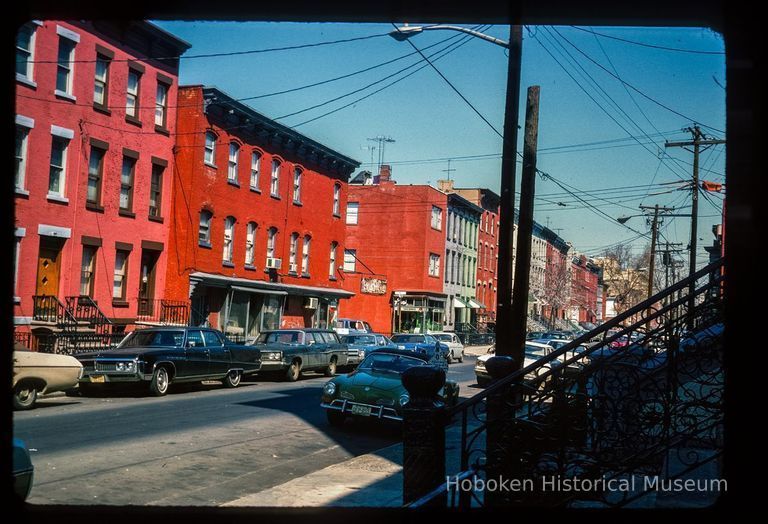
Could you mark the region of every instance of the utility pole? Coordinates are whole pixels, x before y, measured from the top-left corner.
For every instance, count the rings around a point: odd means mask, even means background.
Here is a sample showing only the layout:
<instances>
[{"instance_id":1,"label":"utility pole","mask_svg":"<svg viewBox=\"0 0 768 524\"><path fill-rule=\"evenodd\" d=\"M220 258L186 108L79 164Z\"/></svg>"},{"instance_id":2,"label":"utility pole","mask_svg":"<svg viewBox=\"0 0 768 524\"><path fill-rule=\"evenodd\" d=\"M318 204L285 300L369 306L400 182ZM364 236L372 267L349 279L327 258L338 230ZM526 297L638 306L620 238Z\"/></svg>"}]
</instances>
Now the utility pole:
<instances>
[{"instance_id":1,"label":"utility pole","mask_svg":"<svg viewBox=\"0 0 768 524\"><path fill-rule=\"evenodd\" d=\"M448 168L444 170L442 170L442 172L446 172L448 173L447 178L449 180L451 180L451 172L456 170L455 168L451 168L451 159L448 159Z\"/></svg>"},{"instance_id":2,"label":"utility pole","mask_svg":"<svg viewBox=\"0 0 768 524\"><path fill-rule=\"evenodd\" d=\"M692 140L683 142L666 142L664 147L682 147L689 151L688 147L693 146L693 174L692 197L692 213L689 261L689 276L692 276L696 271L697 231L698 205L699 179L699 158L703 145L705 150L710 146L721 144L725 144L726 140L720 140L708 139L701 131L698 125L692 126L685 129L692 134ZM688 312L688 327L690 331L693 327L695 299L694 295L695 291L695 282L691 281L688 291L689 295Z\"/></svg>"},{"instance_id":3,"label":"utility pole","mask_svg":"<svg viewBox=\"0 0 768 524\"><path fill-rule=\"evenodd\" d=\"M647 298L651 298L653 295L653 286L655 274L655 258L659 218L659 211L673 211L674 208L659 207L658 203L653 207L640 205L640 210L653 210L651 245L650 254L647 293ZM646 332L650 332L650 319L646 327ZM647 316L650 316L652 310L650 306L647 312Z\"/></svg>"}]
</instances>

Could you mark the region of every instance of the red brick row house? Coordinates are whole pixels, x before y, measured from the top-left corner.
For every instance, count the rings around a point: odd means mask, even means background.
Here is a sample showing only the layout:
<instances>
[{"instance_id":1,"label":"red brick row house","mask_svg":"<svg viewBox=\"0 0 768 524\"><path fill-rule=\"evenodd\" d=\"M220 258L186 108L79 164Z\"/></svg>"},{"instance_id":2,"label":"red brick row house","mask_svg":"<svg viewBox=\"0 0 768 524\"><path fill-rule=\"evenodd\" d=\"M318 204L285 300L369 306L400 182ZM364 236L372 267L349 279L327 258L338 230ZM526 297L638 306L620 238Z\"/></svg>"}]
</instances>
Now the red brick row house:
<instances>
[{"instance_id":1,"label":"red brick row house","mask_svg":"<svg viewBox=\"0 0 768 524\"><path fill-rule=\"evenodd\" d=\"M325 327L333 324L340 301L355 294L343 289L342 266L345 246L347 187L349 176L359 163L264 116L213 87L185 86L179 92L178 133L173 181L173 203L169 212L171 253L167 265L165 297L174 300L191 300L191 322L196 325L211 325L231 336L255 337L264 329L301 326Z\"/></svg>"},{"instance_id":2,"label":"red brick row house","mask_svg":"<svg viewBox=\"0 0 768 524\"><path fill-rule=\"evenodd\" d=\"M61 325L62 315L78 314L84 308L117 324L129 324L141 317L151 318L153 303L163 293L165 282L176 110L179 58L191 45L150 23L138 21L45 21L32 21L20 27L16 37L15 252L14 322L18 330L52 331ZM167 57L160 60L146 57Z\"/></svg>"}]
</instances>

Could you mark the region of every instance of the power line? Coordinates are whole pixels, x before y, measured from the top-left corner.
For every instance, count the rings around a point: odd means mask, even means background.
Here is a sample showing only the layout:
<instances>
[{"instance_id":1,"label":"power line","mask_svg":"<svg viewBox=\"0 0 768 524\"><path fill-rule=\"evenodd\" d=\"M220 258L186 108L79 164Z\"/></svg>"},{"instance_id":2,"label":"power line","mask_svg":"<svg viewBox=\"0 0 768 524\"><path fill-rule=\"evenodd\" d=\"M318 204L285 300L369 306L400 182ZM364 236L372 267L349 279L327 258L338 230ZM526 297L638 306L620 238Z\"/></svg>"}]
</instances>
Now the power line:
<instances>
[{"instance_id":1,"label":"power line","mask_svg":"<svg viewBox=\"0 0 768 524\"><path fill-rule=\"evenodd\" d=\"M634 41L597 32L592 29L587 29L580 27L571 25L572 28L589 33L599 37L606 38L644 47L676 52L710 55L725 55L725 52L717 51L703 51L668 47Z\"/></svg>"}]
</instances>

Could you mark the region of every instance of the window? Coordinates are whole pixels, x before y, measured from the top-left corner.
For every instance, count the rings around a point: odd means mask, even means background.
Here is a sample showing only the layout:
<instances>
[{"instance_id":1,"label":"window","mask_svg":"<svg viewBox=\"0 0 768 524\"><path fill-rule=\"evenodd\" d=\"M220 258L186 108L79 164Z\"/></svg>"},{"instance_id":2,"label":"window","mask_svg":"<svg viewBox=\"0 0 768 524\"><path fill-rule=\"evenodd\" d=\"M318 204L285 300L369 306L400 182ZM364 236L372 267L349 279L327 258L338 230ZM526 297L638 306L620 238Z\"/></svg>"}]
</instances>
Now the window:
<instances>
[{"instance_id":1,"label":"window","mask_svg":"<svg viewBox=\"0 0 768 524\"><path fill-rule=\"evenodd\" d=\"M232 262L233 252L233 241L234 235L235 217L229 216L225 219L224 230L223 255L222 260L225 262Z\"/></svg>"},{"instance_id":2,"label":"window","mask_svg":"<svg viewBox=\"0 0 768 524\"><path fill-rule=\"evenodd\" d=\"M336 278L335 274L336 268L336 252L338 245L336 241L332 242L330 247L329 266L329 279L335 280Z\"/></svg>"},{"instance_id":3,"label":"window","mask_svg":"<svg viewBox=\"0 0 768 524\"><path fill-rule=\"evenodd\" d=\"M257 228L257 224L254 222L250 222L247 224L246 237L246 247L245 264L251 266L254 264L254 259L255 237Z\"/></svg>"},{"instance_id":4,"label":"window","mask_svg":"<svg viewBox=\"0 0 768 524\"><path fill-rule=\"evenodd\" d=\"M159 164L153 163L152 166L149 203L149 217L161 217L162 188L163 174L165 166Z\"/></svg>"},{"instance_id":5,"label":"window","mask_svg":"<svg viewBox=\"0 0 768 524\"><path fill-rule=\"evenodd\" d=\"M24 190L26 170L29 128L17 125L16 127L15 148L15 187L20 190Z\"/></svg>"},{"instance_id":6,"label":"window","mask_svg":"<svg viewBox=\"0 0 768 524\"><path fill-rule=\"evenodd\" d=\"M108 104L108 89L109 71L110 59L104 55L98 54L97 55L95 67L94 90L94 105L106 108Z\"/></svg>"},{"instance_id":7,"label":"window","mask_svg":"<svg viewBox=\"0 0 768 524\"><path fill-rule=\"evenodd\" d=\"M15 238L14 271L14 301L18 296L18 274L20 254L21 243L22 239L26 233L25 229L22 230L16 227L15 234Z\"/></svg>"},{"instance_id":8,"label":"window","mask_svg":"<svg viewBox=\"0 0 768 524\"><path fill-rule=\"evenodd\" d=\"M158 82L157 87L156 96L155 119L155 126L166 129L168 95L169 86L161 82Z\"/></svg>"},{"instance_id":9,"label":"window","mask_svg":"<svg viewBox=\"0 0 768 524\"><path fill-rule=\"evenodd\" d=\"M66 159L69 140L58 136L53 136L52 141L51 159L49 177L49 185L48 194L64 198L66 171Z\"/></svg>"},{"instance_id":10,"label":"window","mask_svg":"<svg viewBox=\"0 0 768 524\"><path fill-rule=\"evenodd\" d=\"M80 295L93 297L95 275L96 253L97 248L93 246L83 246L83 250L81 268L81 274Z\"/></svg>"},{"instance_id":11,"label":"window","mask_svg":"<svg viewBox=\"0 0 768 524\"><path fill-rule=\"evenodd\" d=\"M250 184L250 188L254 190L259 190L259 181L261 158L261 153L254 151L251 157L251 167Z\"/></svg>"},{"instance_id":12,"label":"window","mask_svg":"<svg viewBox=\"0 0 768 524\"><path fill-rule=\"evenodd\" d=\"M439 276L440 268L440 256L434 253L430 253L429 258L429 275L435 277Z\"/></svg>"},{"instance_id":13,"label":"window","mask_svg":"<svg viewBox=\"0 0 768 524\"><path fill-rule=\"evenodd\" d=\"M347 206L346 215L346 224L358 224L359 203L355 202L348 202Z\"/></svg>"},{"instance_id":14,"label":"window","mask_svg":"<svg viewBox=\"0 0 768 524\"><path fill-rule=\"evenodd\" d=\"M228 171L228 181L238 185L238 178L237 173L238 163L239 147L237 143L231 142L229 148Z\"/></svg>"},{"instance_id":15,"label":"window","mask_svg":"<svg viewBox=\"0 0 768 524\"><path fill-rule=\"evenodd\" d=\"M446 250L445 254L446 258L446 263L447 265L446 270L444 274L444 282L448 284L449 278L449 274L451 271L451 264L450 251Z\"/></svg>"},{"instance_id":16,"label":"window","mask_svg":"<svg viewBox=\"0 0 768 524\"><path fill-rule=\"evenodd\" d=\"M433 229L440 230L442 229L442 209L436 206L432 206L431 219L431 226Z\"/></svg>"},{"instance_id":17,"label":"window","mask_svg":"<svg viewBox=\"0 0 768 524\"><path fill-rule=\"evenodd\" d=\"M88 181L86 203L100 206L101 199L103 172L103 162L106 151L100 148L91 146L88 173Z\"/></svg>"},{"instance_id":18,"label":"window","mask_svg":"<svg viewBox=\"0 0 768 524\"><path fill-rule=\"evenodd\" d=\"M345 272L355 273L356 269L356 250L350 249L345 249L344 254L344 264L343 268Z\"/></svg>"},{"instance_id":19,"label":"window","mask_svg":"<svg viewBox=\"0 0 768 524\"><path fill-rule=\"evenodd\" d=\"M270 190L270 194L273 196L279 196L279 178L280 160L273 160L272 163L271 181Z\"/></svg>"},{"instance_id":20,"label":"window","mask_svg":"<svg viewBox=\"0 0 768 524\"><path fill-rule=\"evenodd\" d=\"M34 53L35 27L32 23L22 26L19 30L16 37L16 78L26 80L32 83L33 79L33 66L34 62L33 57Z\"/></svg>"},{"instance_id":21,"label":"window","mask_svg":"<svg viewBox=\"0 0 768 524\"><path fill-rule=\"evenodd\" d=\"M200 212L199 229L199 244L206 247L210 247L210 227L212 216L213 216L211 212L207 210L203 210Z\"/></svg>"},{"instance_id":22,"label":"window","mask_svg":"<svg viewBox=\"0 0 768 524\"><path fill-rule=\"evenodd\" d=\"M72 93L74 53L76 42L64 36L60 36L57 59L56 95L64 95L70 98L74 98Z\"/></svg>"},{"instance_id":23,"label":"window","mask_svg":"<svg viewBox=\"0 0 768 524\"><path fill-rule=\"evenodd\" d=\"M271 227L268 231L267 247L267 251L266 255L267 259L276 258L275 255L277 228Z\"/></svg>"},{"instance_id":24,"label":"window","mask_svg":"<svg viewBox=\"0 0 768 524\"><path fill-rule=\"evenodd\" d=\"M127 268L129 252L122 250L117 250L116 253L114 274L113 283L113 299L125 300L126 294L126 290Z\"/></svg>"},{"instance_id":25,"label":"window","mask_svg":"<svg viewBox=\"0 0 768 524\"><path fill-rule=\"evenodd\" d=\"M206 132L205 139L205 149L204 160L206 164L216 167L215 164L215 150L217 135L210 131Z\"/></svg>"},{"instance_id":26,"label":"window","mask_svg":"<svg viewBox=\"0 0 768 524\"><path fill-rule=\"evenodd\" d=\"M333 202L333 216L340 216L340 199L341 187L338 183L334 185Z\"/></svg>"},{"instance_id":27,"label":"window","mask_svg":"<svg viewBox=\"0 0 768 524\"><path fill-rule=\"evenodd\" d=\"M126 101L126 117L130 119L138 119L139 102L140 98L139 96L141 73L133 69L129 69L127 82Z\"/></svg>"},{"instance_id":28,"label":"window","mask_svg":"<svg viewBox=\"0 0 768 524\"><path fill-rule=\"evenodd\" d=\"M291 236L290 243L289 266L289 273L298 273L297 258L298 244L298 240L299 234L294 232Z\"/></svg>"},{"instance_id":29,"label":"window","mask_svg":"<svg viewBox=\"0 0 768 524\"><path fill-rule=\"evenodd\" d=\"M309 262L310 252L311 238L309 235L305 235L303 240L302 255L302 275L309 276Z\"/></svg>"},{"instance_id":30,"label":"window","mask_svg":"<svg viewBox=\"0 0 768 524\"><path fill-rule=\"evenodd\" d=\"M301 203L301 182L302 172L300 168L296 167L294 168L293 185L293 199L294 203Z\"/></svg>"},{"instance_id":31,"label":"window","mask_svg":"<svg viewBox=\"0 0 768 524\"><path fill-rule=\"evenodd\" d=\"M132 205L134 178L136 159L128 156L123 156L121 175L120 197L119 206L120 210L131 212L132 208Z\"/></svg>"}]
</instances>

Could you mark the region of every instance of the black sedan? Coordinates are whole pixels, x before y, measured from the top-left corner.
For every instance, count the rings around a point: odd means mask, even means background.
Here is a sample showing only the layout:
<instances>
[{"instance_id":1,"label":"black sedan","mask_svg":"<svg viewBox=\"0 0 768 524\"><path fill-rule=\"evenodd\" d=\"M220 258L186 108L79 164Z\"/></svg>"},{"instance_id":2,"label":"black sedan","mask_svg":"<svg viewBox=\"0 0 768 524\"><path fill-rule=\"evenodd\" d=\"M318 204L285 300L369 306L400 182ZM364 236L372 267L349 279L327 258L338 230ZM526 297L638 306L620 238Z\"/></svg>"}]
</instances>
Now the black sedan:
<instances>
[{"instance_id":1,"label":"black sedan","mask_svg":"<svg viewBox=\"0 0 768 524\"><path fill-rule=\"evenodd\" d=\"M229 344L221 332L209 328L187 327L163 327L137 330L129 334L116 348L89 353L83 353L74 355L83 365L83 374L79 386L83 391L110 383L147 383L152 394L160 396L167 394L171 382L190 382L208 380L222 380L226 387L238 387L242 376L258 372L261 366L260 351L255 347Z\"/></svg>"}]
</instances>

